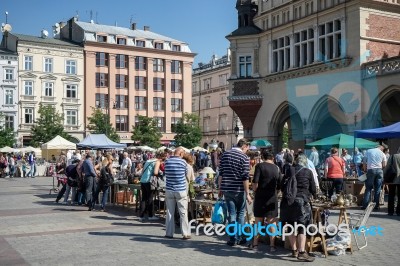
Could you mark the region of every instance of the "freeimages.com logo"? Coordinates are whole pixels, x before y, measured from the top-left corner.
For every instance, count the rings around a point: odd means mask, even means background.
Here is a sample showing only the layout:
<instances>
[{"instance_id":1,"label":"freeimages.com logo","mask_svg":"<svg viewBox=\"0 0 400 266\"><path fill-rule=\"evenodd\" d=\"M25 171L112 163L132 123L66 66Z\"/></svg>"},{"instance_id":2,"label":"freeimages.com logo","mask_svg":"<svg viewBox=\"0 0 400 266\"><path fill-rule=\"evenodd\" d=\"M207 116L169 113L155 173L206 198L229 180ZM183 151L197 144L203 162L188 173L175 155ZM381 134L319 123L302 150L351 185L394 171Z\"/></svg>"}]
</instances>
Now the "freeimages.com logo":
<instances>
[{"instance_id":1,"label":"freeimages.com logo","mask_svg":"<svg viewBox=\"0 0 400 266\"><path fill-rule=\"evenodd\" d=\"M201 233L208 236L214 236L212 235L222 236L226 235L231 236L240 235L245 236L247 241L251 240L255 235L266 236L281 236L283 241L287 237L299 231L300 227L308 236L315 236L318 234L325 236L330 236L332 237L336 235L343 236L348 236L350 233L349 225L343 223L338 225L332 224L325 226L320 223L316 224L305 225L296 223L283 225L281 221L277 224L272 224L264 225L260 222L256 224L246 224L242 225L238 223L233 223L226 226L221 224L215 224L209 223L196 225L197 221L192 219L189 223L189 227L190 231L195 230L195 234L198 235ZM354 233L360 234L364 232L368 235L373 236L383 236L383 229L379 226L373 226L369 227L363 226L356 229L352 229L353 234Z\"/></svg>"}]
</instances>

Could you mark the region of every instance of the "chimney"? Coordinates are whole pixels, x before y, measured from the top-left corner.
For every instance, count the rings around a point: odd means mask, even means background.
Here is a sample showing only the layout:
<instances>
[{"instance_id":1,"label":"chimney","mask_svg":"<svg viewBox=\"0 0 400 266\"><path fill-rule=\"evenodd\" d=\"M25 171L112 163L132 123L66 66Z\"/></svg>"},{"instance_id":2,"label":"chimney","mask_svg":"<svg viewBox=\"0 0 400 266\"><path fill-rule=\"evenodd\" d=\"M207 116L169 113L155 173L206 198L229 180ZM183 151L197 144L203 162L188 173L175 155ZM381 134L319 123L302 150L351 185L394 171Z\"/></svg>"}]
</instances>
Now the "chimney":
<instances>
[{"instance_id":1,"label":"chimney","mask_svg":"<svg viewBox=\"0 0 400 266\"><path fill-rule=\"evenodd\" d=\"M132 23L131 26L131 30L136 30L136 23Z\"/></svg>"},{"instance_id":2,"label":"chimney","mask_svg":"<svg viewBox=\"0 0 400 266\"><path fill-rule=\"evenodd\" d=\"M144 31L150 31L150 27L148 26L144 26Z\"/></svg>"}]
</instances>

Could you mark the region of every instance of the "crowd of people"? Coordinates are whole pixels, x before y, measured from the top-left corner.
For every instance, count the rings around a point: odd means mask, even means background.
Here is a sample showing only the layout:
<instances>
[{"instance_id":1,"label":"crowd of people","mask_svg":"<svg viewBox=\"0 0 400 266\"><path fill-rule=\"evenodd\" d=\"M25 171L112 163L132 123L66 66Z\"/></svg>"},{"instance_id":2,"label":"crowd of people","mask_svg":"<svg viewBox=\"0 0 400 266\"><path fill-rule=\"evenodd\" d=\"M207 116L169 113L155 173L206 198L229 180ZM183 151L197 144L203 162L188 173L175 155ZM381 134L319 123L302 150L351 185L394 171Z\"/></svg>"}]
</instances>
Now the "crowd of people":
<instances>
[{"instance_id":1,"label":"crowd of people","mask_svg":"<svg viewBox=\"0 0 400 266\"><path fill-rule=\"evenodd\" d=\"M9 153L5 154L0 152L0 177L5 177L7 176L11 178L18 176L23 177L30 177L34 178L37 174L36 161L36 157L34 152L26 153L25 154L19 153Z\"/></svg>"}]
</instances>

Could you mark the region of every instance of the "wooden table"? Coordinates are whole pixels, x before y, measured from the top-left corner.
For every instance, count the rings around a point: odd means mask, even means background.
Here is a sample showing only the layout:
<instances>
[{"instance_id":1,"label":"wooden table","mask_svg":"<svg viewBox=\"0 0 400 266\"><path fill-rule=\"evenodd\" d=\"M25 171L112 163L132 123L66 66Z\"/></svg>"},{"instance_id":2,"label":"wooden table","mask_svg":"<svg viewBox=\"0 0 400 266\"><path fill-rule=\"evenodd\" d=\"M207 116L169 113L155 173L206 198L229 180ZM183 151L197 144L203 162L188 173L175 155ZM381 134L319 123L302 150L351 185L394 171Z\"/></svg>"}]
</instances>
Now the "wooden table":
<instances>
[{"instance_id":1,"label":"wooden table","mask_svg":"<svg viewBox=\"0 0 400 266\"><path fill-rule=\"evenodd\" d=\"M215 200L199 199L194 199L193 201L195 205L196 215L197 215L199 208L202 208L203 212L203 217L198 218L197 216L195 219L204 224L206 224L209 219L211 223L211 219L213 211L213 207L216 202ZM208 217L206 216L207 212L206 206L210 208L210 217Z\"/></svg>"},{"instance_id":2,"label":"wooden table","mask_svg":"<svg viewBox=\"0 0 400 266\"><path fill-rule=\"evenodd\" d=\"M353 206L348 207L344 206L338 207L340 206L334 206L326 204L318 204L314 203L312 206L313 218L313 222L318 226L319 223L323 224L323 221L321 215L321 211L326 210L324 209L335 210L339 210L339 214L338 225L342 224L343 223L348 225L349 227L349 219L347 213L347 209L349 208L353 208ZM321 234L317 234L321 236L321 243L323 251L326 257L328 256L325 236ZM309 252L312 252L313 246L315 240L315 236L311 236L310 244L310 248ZM351 237L350 240L350 244L348 249L350 249L351 255L353 252L352 244L351 241Z\"/></svg>"}]
</instances>

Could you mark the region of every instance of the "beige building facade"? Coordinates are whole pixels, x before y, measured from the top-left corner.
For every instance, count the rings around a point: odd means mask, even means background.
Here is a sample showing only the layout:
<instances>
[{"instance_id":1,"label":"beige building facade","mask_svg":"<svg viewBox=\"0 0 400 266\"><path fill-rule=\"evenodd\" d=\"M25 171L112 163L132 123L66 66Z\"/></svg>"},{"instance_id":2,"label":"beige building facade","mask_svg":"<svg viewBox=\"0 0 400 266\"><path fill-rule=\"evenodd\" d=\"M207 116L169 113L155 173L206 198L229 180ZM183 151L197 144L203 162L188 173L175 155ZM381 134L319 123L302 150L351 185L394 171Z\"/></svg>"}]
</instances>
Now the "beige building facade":
<instances>
[{"instance_id":1,"label":"beige building facade","mask_svg":"<svg viewBox=\"0 0 400 266\"><path fill-rule=\"evenodd\" d=\"M227 36L232 54L229 104L238 115L243 123L245 138L266 138L273 144L276 151L282 147L283 124L288 123L290 135L290 146L294 148L303 148L305 143L339 133L352 134L354 130L374 127L391 124L400 120L399 112L400 88L398 73L395 63L400 52L400 5L397 1L317 0L308 0L294 1L286 0L264 1L238 0L236 6L238 13L238 28Z\"/></svg>"},{"instance_id":2,"label":"beige building facade","mask_svg":"<svg viewBox=\"0 0 400 266\"><path fill-rule=\"evenodd\" d=\"M84 112L85 118L91 116L93 108L100 108L110 116L110 120L120 137L122 143L134 143L131 139L131 132L140 115L156 118L159 129L163 134L161 143L167 145L174 140L174 125L182 118L184 113L191 113L191 103L192 65L195 54L190 51L189 46L185 43L150 31L150 27L146 27L142 30L137 29L134 23L131 28L125 28L78 21L76 18L71 18L60 31L61 38L80 43L84 46L85 68L85 107ZM86 134L90 133L87 131L88 119L85 123Z\"/></svg>"},{"instance_id":3,"label":"beige building facade","mask_svg":"<svg viewBox=\"0 0 400 266\"><path fill-rule=\"evenodd\" d=\"M84 73L83 48L73 43L49 37L47 31L42 31L40 36L33 36L13 33L9 33L6 39L2 40L6 42L6 48L14 52L18 53L18 71L17 75L18 79L19 96L18 103L19 116L18 127L18 144L26 146L30 144L31 136L31 128L38 116L39 104L48 105L53 105L59 113L64 116L64 130L73 137L77 143L84 138L84 96L83 92L84 84Z\"/></svg>"},{"instance_id":4,"label":"beige building facade","mask_svg":"<svg viewBox=\"0 0 400 266\"><path fill-rule=\"evenodd\" d=\"M227 98L229 95L228 78L230 77L230 55L229 53L221 58L218 58L214 55L209 63L199 63L198 67L193 69L192 82L192 112L199 116L203 137L201 141L201 145L206 148L211 142L215 140L221 148L229 148L237 142L237 138L234 131L235 127L241 128L241 123L237 116L229 106Z\"/></svg>"}]
</instances>

